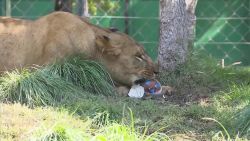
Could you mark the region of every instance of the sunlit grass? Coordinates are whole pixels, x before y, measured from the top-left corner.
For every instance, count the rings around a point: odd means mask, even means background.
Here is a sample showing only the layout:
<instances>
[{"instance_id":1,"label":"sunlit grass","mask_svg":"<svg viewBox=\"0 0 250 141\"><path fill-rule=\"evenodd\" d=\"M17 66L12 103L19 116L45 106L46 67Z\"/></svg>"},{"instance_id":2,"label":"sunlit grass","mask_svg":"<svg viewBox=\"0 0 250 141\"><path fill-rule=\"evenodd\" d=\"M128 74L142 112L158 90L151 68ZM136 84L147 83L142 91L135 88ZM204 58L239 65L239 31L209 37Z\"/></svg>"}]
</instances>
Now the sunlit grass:
<instances>
[{"instance_id":1,"label":"sunlit grass","mask_svg":"<svg viewBox=\"0 0 250 141\"><path fill-rule=\"evenodd\" d=\"M238 132L239 136L244 136L248 138L250 138L250 107L249 105L247 106L239 112L233 117L234 123L236 125L236 129L234 129Z\"/></svg>"},{"instance_id":2,"label":"sunlit grass","mask_svg":"<svg viewBox=\"0 0 250 141\"><path fill-rule=\"evenodd\" d=\"M228 131L221 122L217 121L216 119L210 118L203 118L203 120L212 121L218 124L222 129L222 131L219 131L212 136L212 141L246 141L249 139L239 137L238 133L235 137L233 137L231 136Z\"/></svg>"},{"instance_id":3,"label":"sunlit grass","mask_svg":"<svg viewBox=\"0 0 250 141\"><path fill-rule=\"evenodd\" d=\"M51 115L43 109L39 111L44 114L41 119L46 119L41 125L32 130L32 139L43 140L117 140L121 139L128 140L170 140L169 137L174 140L181 139L188 137L192 140L240 140L247 140L249 138L249 111L250 93L249 95L250 72L248 68L232 67L220 68L214 60L206 56L199 54L195 54L186 64L179 67L176 72L169 72L160 77L162 84L173 86L177 92L164 99L149 99L145 100L114 96L113 83L108 74L104 73L102 66L94 62L90 61L87 63L75 58L58 63L33 71L24 70L6 73L1 79L1 99L5 102L15 102L29 103L29 105L56 105L58 108L65 109L60 117L56 116L58 114ZM23 123L10 129L1 128L4 134L10 137L14 135L19 135L17 131L24 124L28 126L28 123ZM69 115L68 112L73 113L79 117L80 122L74 122L62 115ZM16 115L8 115L6 111L2 117L16 117L25 115L30 112L25 111L21 114L15 111ZM225 130L216 122L201 120L205 117L215 119L221 123ZM35 116L26 117L32 121L36 117L40 117L38 112ZM133 112L133 117L130 111L123 107L130 107ZM24 88L21 92L22 96L20 99L20 86ZM91 71L92 67L97 68L97 70ZM40 96L41 91L46 93ZM25 94L32 95L27 97ZM56 120L52 118L50 117L56 117ZM2 121L10 121L6 119ZM66 121L62 121L63 117ZM178 136L182 134L186 136Z\"/></svg>"},{"instance_id":4,"label":"sunlit grass","mask_svg":"<svg viewBox=\"0 0 250 141\"><path fill-rule=\"evenodd\" d=\"M160 141L169 140L169 137L165 134L158 132L147 134L147 128L143 128L146 130L140 130L140 128L133 126L134 122L132 120L130 126L123 123L118 123L114 121L109 120L108 114L105 114L106 116L105 122L100 123L100 117L103 117L103 115L99 113L99 117L89 118L85 118L82 120L78 117L68 113L67 111L50 108L40 108L30 109L24 106L18 104L10 105L4 104L0 104L2 108L0 112L1 114L6 113L0 118L5 119L10 119L5 121L4 119L5 123L0 123L1 130L0 135L1 139L18 140L25 140L48 141L79 141L83 140L90 141L115 141L119 140L130 141ZM24 128L14 128L20 126L25 123ZM26 121L31 120L28 122Z\"/></svg>"},{"instance_id":5,"label":"sunlit grass","mask_svg":"<svg viewBox=\"0 0 250 141\"><path fill-rule=\"evenodd\" d=\"M230 119L229 121L231 124L231 128L234 128L228 131L230 131L234 134L238 134L239 138L240 137L244 136L250 138L250 106L249 108L250 100L250 89L249 84L234 84L230 86L228 91L226 92L221 92L221 95L220 95L216 97L218 101L220 101L219 107L220 106L221 108L223 104L225 108L230 109L232 110L234 114L230 117L228 118Z\"/></svg>"}]
</instances>

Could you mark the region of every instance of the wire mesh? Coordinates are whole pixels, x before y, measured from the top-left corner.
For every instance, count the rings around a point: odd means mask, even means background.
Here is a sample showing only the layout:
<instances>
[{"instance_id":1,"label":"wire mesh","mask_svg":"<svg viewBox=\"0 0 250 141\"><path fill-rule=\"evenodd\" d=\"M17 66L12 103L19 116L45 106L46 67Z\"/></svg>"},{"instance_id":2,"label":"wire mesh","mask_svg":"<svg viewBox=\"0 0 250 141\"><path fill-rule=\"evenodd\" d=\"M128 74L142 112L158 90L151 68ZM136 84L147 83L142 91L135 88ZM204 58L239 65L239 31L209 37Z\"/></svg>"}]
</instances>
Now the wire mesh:
<instances>
[{"instance_id":1,"label":"wire mesh","mask_svg":"<svg viewBox=\"0 0 250 141\"><path fill-rule=\"evenodd\" d=\"M196 35L195 48L198 48L204 50L215 57L219 59L224 59L227 66L235 62L240 62L244 65L250 65L250 25L249 27L250 21L250 0L209 0L211 1L203 0L199 0L196 11L197 18Z\"/></svg>"},{"instance_id":2,"label":"wire mesh","mask_svg":"<svg viewBox=\"0 0 250 141\"><path fill-rule=\"evenodd\" d=\"M196 30L195 49L203 50L214 57L219 60L224 59L227 66L235 62L240 62L244 65L250 65L250 0L199 0L197 5L196 12L197 19L196 26ZM153 59L157 59L157 51L159 36L159 0L88 0L88 7L89 7L87 16L89 17L92 23L105 27L115 27L121 31L125 32L142 44L143 44L146 50ZM87 0L0 0L0 15L5 16L9 16L28 19L36 19L54 11L56 7L55 3L67 4L60 7L67 9L63 11L70 11L76 14L81 14L83 3Z\"/></svg>"}]
</instances>

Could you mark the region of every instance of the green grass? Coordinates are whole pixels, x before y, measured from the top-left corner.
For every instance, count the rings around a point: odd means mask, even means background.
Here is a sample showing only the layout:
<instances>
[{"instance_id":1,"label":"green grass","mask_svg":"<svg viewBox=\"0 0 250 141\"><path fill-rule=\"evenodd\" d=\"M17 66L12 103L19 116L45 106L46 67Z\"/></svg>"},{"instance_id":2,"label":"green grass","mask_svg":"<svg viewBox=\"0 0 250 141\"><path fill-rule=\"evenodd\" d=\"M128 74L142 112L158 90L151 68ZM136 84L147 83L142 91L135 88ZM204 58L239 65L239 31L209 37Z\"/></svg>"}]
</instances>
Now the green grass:
<instances>
[{"instance_id":1,"label":"green grass","mask_svg":"<svg viewBox=\"0 0 250 141\"><path fill-rule=\"evenodd\" d=\"M250 71L248 68L240 67L230 67L222 68L219 66L217 61L213 58L202 53L197 53L195 52L189 60L183 65L178 67L176 71L172 72L164 72L159 75L159 78L162 84L167 85L173 86L176 90L177 95L176 95L169 100L173 100L173 102L177 102L182 103L186 101L191 101L199 99L201 97L213 96L216 92L220 91L224 91L233 86L231 85L234 84L238 85L245 84L250 84ZM183 101L177 101L181 99L181 97Z\"/></svg>"},{"instance_id":2,"label":"green grass","mask_svg":"<svg viewBox=\"0 0 250 141\"><path fill-rule=\"evenodd\" d=\"M53 105L64 100L68 99L71 95L73 93L77 93L79 96L82 92L79 89L70 83L66 82L67 81L62 81L62 79L56 75L50 75L42 71L38 70L34 73L27 70L23 70L20 72L16 70L10 73L6 73L5 76L1 78L1 82L0 86L1 90L1 94L0 96L1 100L11 102L19 102L25 104L26 104L32 107L36 105Z\"/></svg>"},{"instance_id":3,"label":"green grass","mask_svg":"<svg viewBox=\"0 0 250 141\"><path fill-rule=\"evenodd\" d=\"M218 124L222 129L223 130L216 133L212 136L211 140L216 141L246 141L249 139L240 138L239 135L236 135L236 137L232 138L229 133L227 129L225 128L223 124L216 120L211 118L203 118L203 119L208 121L212 121Z\"/></svg>"},{"instance_id":4,"label":"green grass","mask_svg":"<svg viewBox=\"0 0 250 141\"><path fill-rule=\"evenodd\" d=\"M60 63L56 63L43 69L45 73L49 74L50 75L56 75L62 78L68 82L70 82L75 85L79 87L81 87L85 90L90 92L94 94L105 95L114 95L115 92L113 88L114 85L109 73L107 73L103 66L102 66L98 63L94 61L86 60L82 60L79 58L70 58L65 61Z\"/></svg>"},{"instance_id":5,"label":"green grass","mask_svg":"<svg viewBox=\"0 0 250 141\"><path fill-rule=\"evenodd\" d=\"M186 110L181 112L182 121L178 121L182 124L182 131L189 130L187 131L205 132L207 136L211 137L222 129L219 127L211 123L204 124L200 119L204 117L208 117L213 118L219 121L223 124L233 139L234 138L241 137L250 139L249 132L250 128L249 123L249 109L250 95L249 87L250 81L250 72L249 68L231 66L233 67L220 68L214 59L201 53L194 53L188 62L182 66L179 66L175 72L165 72L161 74L159 78L162 83L166 85L174 86L176 90L175 95L168 97L167 101L181 105L183 105L182 110L186 108ZM187 122L192 121L191 124Z\"/></svg>"},{"instance_id":6,"label":"green grass","mask_svg":"<svg viewBox=\"0 0 250 141\"><path fill-rule=\"evenodd\" d=\"M102 117L102 113L97 117L91 119L86 117L84 120L79 119L79 117L73 115L64 110L60 110L52 108L40 108L30 109L24 106L18 104L10 105L5 104L1 104L1 119L6 119L13 120L13 122L8 122L5 124L0 124L0 137L2 141L9 140L26 140L49 141L62 141L66 140L73 141L85 140L100 141L115 141L119 140L142 141L160 141L168 140L168 136L159 132L155 132L147 135L147 128L142 129L133 125L133 121L129 126L123 123L111 122L110 121L107 115L106 122L100 124L100 117ZM22 128L14 128L19 126ZM133 116L131 113L131 119Z\"/></svg>"},{"instance_id":7,"label":"green grass","mask_svg":"<svg viewBox=\"0 0 250 141\"><path fill-rule=\"evenodd\" d=\"M217 106L219 110L224 111L227 113L221 120L224 122L225 126L231 134L236 135L240 137L244 136L248 138L250 138L250 106L249 108L250 102L250 89L249 84L243 84L239 85L233 84L233 86L232 84L227 92L220 92L221 94L217 96L214 97L215 101L216 101L215 105Z\"/></svg>"},{"instance_id":8,"label":"green grass","mask_svg":"<svg viewBox=\"0 0 250 141\"><path fill-rule=\"evenodd\" d=\"M89 95L115 95L114 86L112 81L109 75L102 66L97 63L93 61L83 60L78 59L80 58L73 58L61 63L56 63L52 65L47 66L41 69L33 69L33 71L28 70L24 69L20 71L16 70L11 72L6 72L0 79L0 101L19 102L23 104L26 104L32 107L42 105L57 105L61 103L66 102L70 99L84 98L84 96Z\"/></svg>"},{"instance_id":9,"label":"green grass","mask_svg":"<svg viewBox=\"0 0 250 141\"><path fill-rule=\"evenodd\" d=\"M44 109L39 110L48 119L38 128L29 127L35 129L36 133L29 136L41 140L80 140L83 138L90 140L115 140L119 138L126 140L151 140L163 138L169 140L182 140L186 139L193 140L245 140L250 139L249 131L250 127L249 123L250 119L249 113L250 91L250 69L241 67L231 67L223 68L219 67L213 59L201 54L194 54L189 61L174 72L165 72L161 74L159 78L162 84L173 86L176 90L174 94L167 96L166 99L148 99L146 100L115 96L113 88L113 82L100 65L93 62L81 62L78 58L51 65L44 68L31 71L24 70L20 72L16 71L7 73L1 78L0 86L1 90L1 98L5 103L14 102L25 103L29 106L32 105L36 106L47 105L59 108L55 111L63 114L59 117L55 119L50 118L57 114L50 114ZM24 123L8 129L4 129L3 134L10 137L20 136L20 132L25 130L16 131ZM4 115L10 117L20 117L28 113L30 109L14 116ZM29 119L39 119L39 114L37 113L26 117ZM81 120L76 124L70 120L71 118ZM12 120L3 120L8 122L17 121L15 118ZM203 120L203 118L209 118L215 121ZM63 118L69 123L62 121ZM131 117L131 110L134 115ZM70 117L63 117L70 114ZM62 113L59 109L63 109Z\"/></svg>"},{"instance_id":10,"label":"green grass","mask_svg":"<svg viewBox=\"0 0 250 141\"><path fill-rule=\"evenodd\" d=\"M236 128L236 130L239 134L239 136L247 136L245 137L250 138L250 106L246 106L245 108L237 113L235 113L237 114L233 116L234 124Z\"/></svg>"}]
</instances>

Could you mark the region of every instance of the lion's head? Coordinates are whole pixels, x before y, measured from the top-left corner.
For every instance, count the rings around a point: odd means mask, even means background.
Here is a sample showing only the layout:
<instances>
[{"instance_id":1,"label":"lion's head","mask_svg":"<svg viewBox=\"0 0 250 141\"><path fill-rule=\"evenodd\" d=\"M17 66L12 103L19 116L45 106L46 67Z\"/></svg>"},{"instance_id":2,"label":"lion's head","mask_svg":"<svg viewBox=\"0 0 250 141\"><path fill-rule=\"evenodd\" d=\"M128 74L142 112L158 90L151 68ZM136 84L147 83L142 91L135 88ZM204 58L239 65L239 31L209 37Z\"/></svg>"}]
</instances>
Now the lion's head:
<instances>
[{"instance_id":1,"label":"lion's head","mask_svg":"<svg viewBox=\"0 0 250 141\"><path fill-rule=\"evenodd\" d=\"M111 31L112 32L108 32L108 34L104 35L98 35L96 38L96 44L100 54L102 63L106 66L113 79L119 84L129 86L133 85L135 81L139 80L143 78L147 78L149 79L154 78L156 71L157 73L157 68L151 59L145 52L143 47L129 36L123 33Z\"/></svg>"}]
</instances>

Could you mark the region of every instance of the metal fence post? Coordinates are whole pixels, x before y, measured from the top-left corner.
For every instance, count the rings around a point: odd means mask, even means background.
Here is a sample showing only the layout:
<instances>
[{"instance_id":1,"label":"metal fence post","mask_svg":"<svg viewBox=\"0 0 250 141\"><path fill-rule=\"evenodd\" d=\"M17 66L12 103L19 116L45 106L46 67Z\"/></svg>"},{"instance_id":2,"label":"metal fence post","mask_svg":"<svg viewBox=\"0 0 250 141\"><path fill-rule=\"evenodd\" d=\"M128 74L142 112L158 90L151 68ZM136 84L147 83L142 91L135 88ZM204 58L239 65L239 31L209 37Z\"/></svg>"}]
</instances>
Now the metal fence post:
<instances>
[{"instance_id":1,"label":"metal fence post","mask_svg":"<svg viewBox=\"0 0 250 141\"><path fill-rule=\"evenodd\" d=\"M5 2L6 6L5 4L6 8L6 12L5 10L6 13L6 16L11 17L11 0L6 0L6 4Z\"/></svg>"},{"instance_id":2,"label":"metal fence post","mask_svg":"<svg viewBox=\"0 0 250 141\"><path fill-rule=\"evenodd\" d=\"M129 17L128 19L129 15L129 11L128 13L129 8L129 4L130 0L125 0L125 6L124 15L125 19L124 17L125 27L125 31L123 31L127 34L129 34Z\"/></svg>"}]
</instances>

